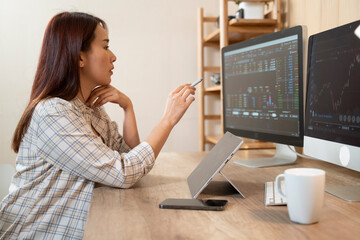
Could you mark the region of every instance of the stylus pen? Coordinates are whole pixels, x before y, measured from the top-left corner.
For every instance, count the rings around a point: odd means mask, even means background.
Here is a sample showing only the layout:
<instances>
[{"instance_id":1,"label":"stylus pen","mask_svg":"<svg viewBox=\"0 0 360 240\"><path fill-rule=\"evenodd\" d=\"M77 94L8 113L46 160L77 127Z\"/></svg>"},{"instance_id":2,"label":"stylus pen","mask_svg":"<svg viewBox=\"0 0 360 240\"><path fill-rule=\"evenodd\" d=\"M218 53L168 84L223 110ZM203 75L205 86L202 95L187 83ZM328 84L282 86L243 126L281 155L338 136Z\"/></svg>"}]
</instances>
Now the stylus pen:
<instances>
[{"instance_id":1,"label":"stylus pen","mask_svg":"<svg viewBox=\"0 0 360 240\"><path fill-rule=\"evenodd\" d=\"M190 86L194 87L204 79L202 78L200 78L200 79L192 83Z\"/></svg>"}]
</instances>

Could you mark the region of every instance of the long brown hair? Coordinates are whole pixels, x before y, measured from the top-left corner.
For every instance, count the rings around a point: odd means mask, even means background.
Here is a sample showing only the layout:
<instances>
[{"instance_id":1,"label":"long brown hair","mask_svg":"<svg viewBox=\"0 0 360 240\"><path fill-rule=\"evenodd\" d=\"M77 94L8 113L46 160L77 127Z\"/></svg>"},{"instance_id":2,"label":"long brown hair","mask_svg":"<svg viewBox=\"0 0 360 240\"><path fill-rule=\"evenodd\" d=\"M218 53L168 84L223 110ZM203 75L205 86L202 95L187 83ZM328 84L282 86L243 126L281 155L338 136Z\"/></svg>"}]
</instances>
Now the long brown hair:
<instances>
[{"instance_id":1,"label":"long brown hair","mask_svg":"<svg viewBox=\"0 0 360 240\"><path fill-rule=\"evenodd\" d=\"M99 23L106 30L106 25L104 21L94 16L85 13L75 12L65 12L55 15L49 22L45 31L40 55L38 65L33 84L29 102L15 130L12 142L12 148L17 154L21 142L29 126L33 112L36 106L41 100L53 97L58 97L67 100L75 98L79 91L80 87L79 67L80 51L86 52L90 49L91 43L95 37L95 29Z\"/></svg>"}]
</instances>

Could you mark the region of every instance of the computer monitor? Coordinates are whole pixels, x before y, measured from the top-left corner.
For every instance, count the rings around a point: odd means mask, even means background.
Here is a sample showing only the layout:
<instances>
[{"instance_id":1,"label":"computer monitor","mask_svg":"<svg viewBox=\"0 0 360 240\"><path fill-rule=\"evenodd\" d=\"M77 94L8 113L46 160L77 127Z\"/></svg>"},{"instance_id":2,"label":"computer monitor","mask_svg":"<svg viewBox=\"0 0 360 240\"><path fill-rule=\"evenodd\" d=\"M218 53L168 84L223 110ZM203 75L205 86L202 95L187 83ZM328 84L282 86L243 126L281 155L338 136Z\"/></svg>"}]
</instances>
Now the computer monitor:
<instances>
[{"instance_id":1,"label":"computer monitor","mask_svg":"<svg viewBox=\"0 0 360 240\"><path fill-rule=\"evenodd\" d=\"M304 153L313 157L351 169L356 171L360 171L360 40L355 31L360 26L360 20L330 30L313 35L309 38L308 53L307 96L305 114L304 147ZM348 201L360 200L360 185L354 187L350 186L327 188L327 191Z\"/></svg>"},{"instance_id":2,"label":"computer monitor","mask_svg":"<svg viewBox=\"0 0 360 240\"><path fill-rule=\"evenodd\" d=\"M235 163L251 167L261 167L290 164L296 161L297 157L294 146L303 147L303 54L306 31L301 25L227 46L222 49L222 77L223 119L224 132L228 131L238 136L272 142L276 143L276 153L273 158L242 160L236 160Z\"/></svg>"}]
</instances>

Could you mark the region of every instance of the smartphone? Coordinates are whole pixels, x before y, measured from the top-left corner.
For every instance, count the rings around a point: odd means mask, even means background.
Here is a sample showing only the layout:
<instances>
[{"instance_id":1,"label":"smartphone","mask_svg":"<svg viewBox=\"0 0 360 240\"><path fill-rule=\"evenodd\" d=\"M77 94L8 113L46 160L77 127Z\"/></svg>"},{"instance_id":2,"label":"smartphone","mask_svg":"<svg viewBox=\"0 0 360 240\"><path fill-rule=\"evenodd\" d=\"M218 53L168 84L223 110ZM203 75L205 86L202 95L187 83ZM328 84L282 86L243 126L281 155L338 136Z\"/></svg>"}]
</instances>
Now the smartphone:
<instances>
[{"instance_id":1,"label":"smartphone","mask_svg":"<svg viewBox=\"0 0 360 240\"><path fill-rule=\"evenodd\" d=\"M224 210L226 205L228 201L227 200L223 200L205 199L204 200L200 199L167 199L165 200L159 204L159 208L168 209L178 209L199 210L205 210L220 211Z\"/></svg>"},{"instance_id":2,"label":"smartphone","mask_svg":"<svg viewBox=\"0 0 360 240\"><path fill-rule=\"evenodd\" d=\"M202 78L200 78L200 79L192 83L193 84L189 85L194 87L204 79Z\"/></svg>"}]
</instances>

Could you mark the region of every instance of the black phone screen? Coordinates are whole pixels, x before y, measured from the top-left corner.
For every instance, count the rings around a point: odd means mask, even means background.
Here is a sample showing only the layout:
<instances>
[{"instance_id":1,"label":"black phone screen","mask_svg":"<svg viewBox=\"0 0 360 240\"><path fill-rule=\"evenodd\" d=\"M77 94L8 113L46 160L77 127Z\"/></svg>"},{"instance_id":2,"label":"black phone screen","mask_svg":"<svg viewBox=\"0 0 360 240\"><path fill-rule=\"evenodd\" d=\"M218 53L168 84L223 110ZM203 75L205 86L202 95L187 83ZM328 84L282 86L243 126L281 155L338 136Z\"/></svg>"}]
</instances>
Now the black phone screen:
<instances>
[{"instance_id":1,"label":"black phone screen","mask_svg":"<svg viewBox=\"0 0 360 240\"><path fill-rule=\"evenodd\" d=\"M208 210L219 211L224 210L225 207L228 201L226 200L205 199L204 200L198 199L167 199L160 203L159 206L160 208L167 209L179 209L200 210Z\"/></svg>"}]
</instances>

